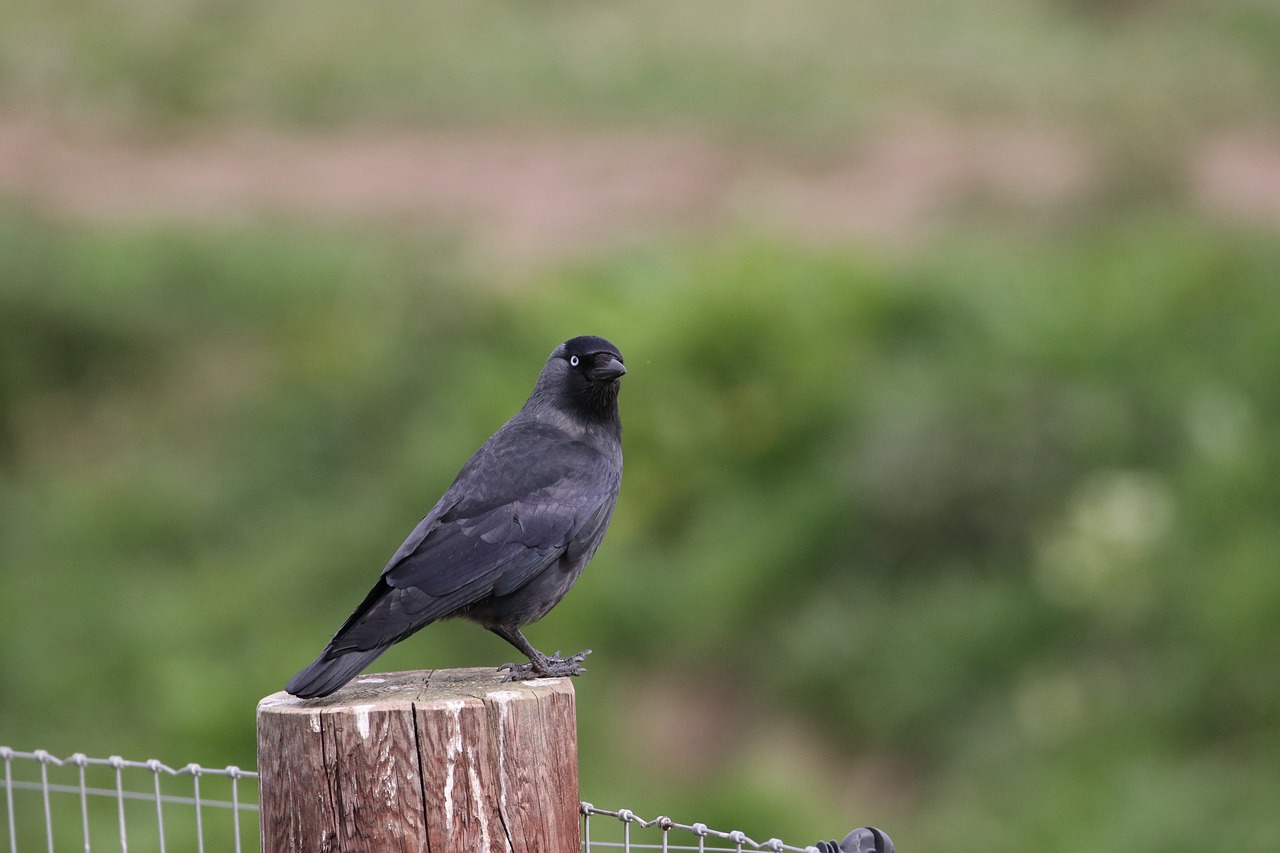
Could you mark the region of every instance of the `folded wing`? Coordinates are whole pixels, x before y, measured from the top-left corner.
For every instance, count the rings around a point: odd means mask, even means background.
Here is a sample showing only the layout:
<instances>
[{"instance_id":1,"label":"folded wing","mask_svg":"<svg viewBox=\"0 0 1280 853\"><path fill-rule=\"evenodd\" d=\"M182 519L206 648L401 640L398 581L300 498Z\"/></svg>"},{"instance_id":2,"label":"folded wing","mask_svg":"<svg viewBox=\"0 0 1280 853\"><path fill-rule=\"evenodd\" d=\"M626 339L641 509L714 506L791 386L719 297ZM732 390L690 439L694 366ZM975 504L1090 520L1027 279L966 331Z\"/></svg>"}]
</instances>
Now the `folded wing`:
<instances>
[{"instance_id":1,"label":"folded wing","mask_svg":"<svg viewBox=\"0 0 1280 853\"><path fill-rule=\"evenodd\" d=\"M570 551L594 550L616 499L619 479L599 453L586 445L560 443L553 453L512 465L499 454L487 459L478 452L432 512L428 514L392 558L374 588L334 637L325 652L327 657L388 646L433 621L455 613L492 595L505 595L523 586ZM501 472L495 466L523 472L512 489L518 496L469 492L468 482L499 483ZM528 452L539 445L526 439L521 446Z\"/></svg>"}]
</instances>

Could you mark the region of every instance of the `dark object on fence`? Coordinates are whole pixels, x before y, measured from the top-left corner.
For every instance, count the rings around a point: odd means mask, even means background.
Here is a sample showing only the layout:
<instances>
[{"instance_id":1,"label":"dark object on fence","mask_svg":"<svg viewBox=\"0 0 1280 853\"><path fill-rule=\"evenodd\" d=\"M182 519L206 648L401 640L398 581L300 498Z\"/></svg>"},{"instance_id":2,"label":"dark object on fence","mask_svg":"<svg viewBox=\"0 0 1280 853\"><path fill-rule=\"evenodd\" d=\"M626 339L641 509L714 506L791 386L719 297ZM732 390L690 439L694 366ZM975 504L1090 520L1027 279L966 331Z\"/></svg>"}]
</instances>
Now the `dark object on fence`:
<instances>
[{"instance_id":1,"label":"dark object on fence","mask_svg":"<svg viewBox=\"0 0 1280 853\"><path fill-rule=\"evenodd\" d=\"M470 458L447 491L394 554L375 586L315 660L290 680L285 691L303 698L328 696L351 679L390 646L436 620L456 615L474 621L516 646L530 661L525 665L508 664L509 678L578 675L585 652L566 658L544 656L529 643L519 628L545 616L567 593L602 541L618 496L622 468L621 429L617 403L621 375L627 373L617 348L601 337L577 337L552 351L525 405Z\"/></svg>"},{"instance_id":2,"label":"dark object on fence","mask_svg":"<svg viewBox=\"0 0 1280 853\"><path fill-rule=\"evenodd\" d=\"M895 846L889 837L882 831L874 827L861 827L852 831L841 842L831 841L821 841L816 845L820 853L895 853Z\"/></svg>"},{"instance_id":3,"label":"dark object on fence","mask_svg":"<svg viewBox=\"0 0 1280 853\"><path fill-rule=\"evenodd\" d=\"M303 701L279 692L260 701L258 708L259 799L263 853L307 853L324 850L375 853L390 850L416 850L535 853L581 849L574 692L569 678L507 683L492 669L461 669L370 675L359 679L339 700Z\"/></svg>"}]
</instances>

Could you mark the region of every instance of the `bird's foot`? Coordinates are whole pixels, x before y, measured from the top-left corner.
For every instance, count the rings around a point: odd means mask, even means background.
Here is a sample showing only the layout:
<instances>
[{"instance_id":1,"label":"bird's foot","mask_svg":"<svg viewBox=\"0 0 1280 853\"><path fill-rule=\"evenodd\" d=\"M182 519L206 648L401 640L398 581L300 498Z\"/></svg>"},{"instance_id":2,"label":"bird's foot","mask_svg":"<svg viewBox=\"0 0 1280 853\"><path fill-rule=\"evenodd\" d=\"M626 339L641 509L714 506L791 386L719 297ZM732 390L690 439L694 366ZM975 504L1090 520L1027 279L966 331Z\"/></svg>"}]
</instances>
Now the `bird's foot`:
<instances>
[{"instance_id":1,"label":"bird's foot","mask_svg":"<svg viewBox=\"0 0 1280 853\"><path fill-rule=\"evenodd\" d=\"M586 668L580 665L591 652L591 649L586 649L567 658L563 658L559 650L552 656L545 660L545 671L541 673L541 677L553 677L576 676L586 672Z\"/></svg>"},{"instance_id":2,"label":"bird's foot","mask_svg":"<svg viewBox=\"0 0 1280 853\"><path fill-rule=\"evenodd\" d=\"M499 667L499 671L506 671L503 683L540 678L575 676L581 675L587 669L580 665L592 651L588 649L564 659L559 651L549 657L541 654L524 664L507 663Z\"/></svg>"}]
</instances>

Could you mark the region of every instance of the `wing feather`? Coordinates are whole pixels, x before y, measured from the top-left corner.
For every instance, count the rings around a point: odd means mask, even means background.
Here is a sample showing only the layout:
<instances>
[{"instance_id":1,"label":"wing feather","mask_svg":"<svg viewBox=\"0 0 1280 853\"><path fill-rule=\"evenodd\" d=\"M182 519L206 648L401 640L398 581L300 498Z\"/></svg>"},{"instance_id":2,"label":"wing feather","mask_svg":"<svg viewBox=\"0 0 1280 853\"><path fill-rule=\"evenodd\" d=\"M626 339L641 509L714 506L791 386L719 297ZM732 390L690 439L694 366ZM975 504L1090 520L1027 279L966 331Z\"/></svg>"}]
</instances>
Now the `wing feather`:
<instances>
[{"instance_id":1,"label":"wing feather","mask_svg":"<svg viewBox=\"0 0 1280 853\"><path fill-rule=\"evenodd\" d=\"M366 649L400 640L430 622L448 616L491 595L504 595L518 589L569 551L593 550L616 500L620 478L607 457L583 442L564 442L564 433L524 428L522 436L499 433L473 456L432 511L418 524L385 567L379 583L333 639L331 651Z\"/></svg>"}]
</instances>

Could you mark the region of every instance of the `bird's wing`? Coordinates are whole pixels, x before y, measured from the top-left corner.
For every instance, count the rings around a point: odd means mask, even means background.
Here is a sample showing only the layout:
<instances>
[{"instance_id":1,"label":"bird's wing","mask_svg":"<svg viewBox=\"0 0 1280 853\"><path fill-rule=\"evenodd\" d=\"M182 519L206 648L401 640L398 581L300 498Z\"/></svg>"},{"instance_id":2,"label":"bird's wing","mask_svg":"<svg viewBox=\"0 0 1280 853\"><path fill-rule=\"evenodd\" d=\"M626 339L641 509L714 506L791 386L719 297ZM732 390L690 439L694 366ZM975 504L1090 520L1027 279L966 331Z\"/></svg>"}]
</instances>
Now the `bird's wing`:
<instances>
[{"instance_id":1,"label":"bird's wing","mask_svg":"<svg viewBox=\"0 0 1280 853\"><path fill-rule=\"evenodd\" d=\"M603 508L611 506L617 489L611 489L601 471L579 469L563 472L554 480L505 503L469 512L464 504L445 512L418 545L384 573L384 580L395 589L414 588L441 602L449 602L454 610L493 592L501 594L520 587L524 582L562 554Z\"/></svg>"},{"instance_id":2,"label":"bird's wing","mask_svg":"<svg viewBox=\"0 0 1280 853\"><path fill-rule=\"evenodd\" d=\"M491 594L504 594L519 588L570 549L594 545L615 503L621 474L609 458L587 444L544 435L532 428L519 434L498 434L471 458L438 505L422 521L389 562L377 586L334 638L334 649L363 649L392 642Z\"/></svg>"}]
</instances>

